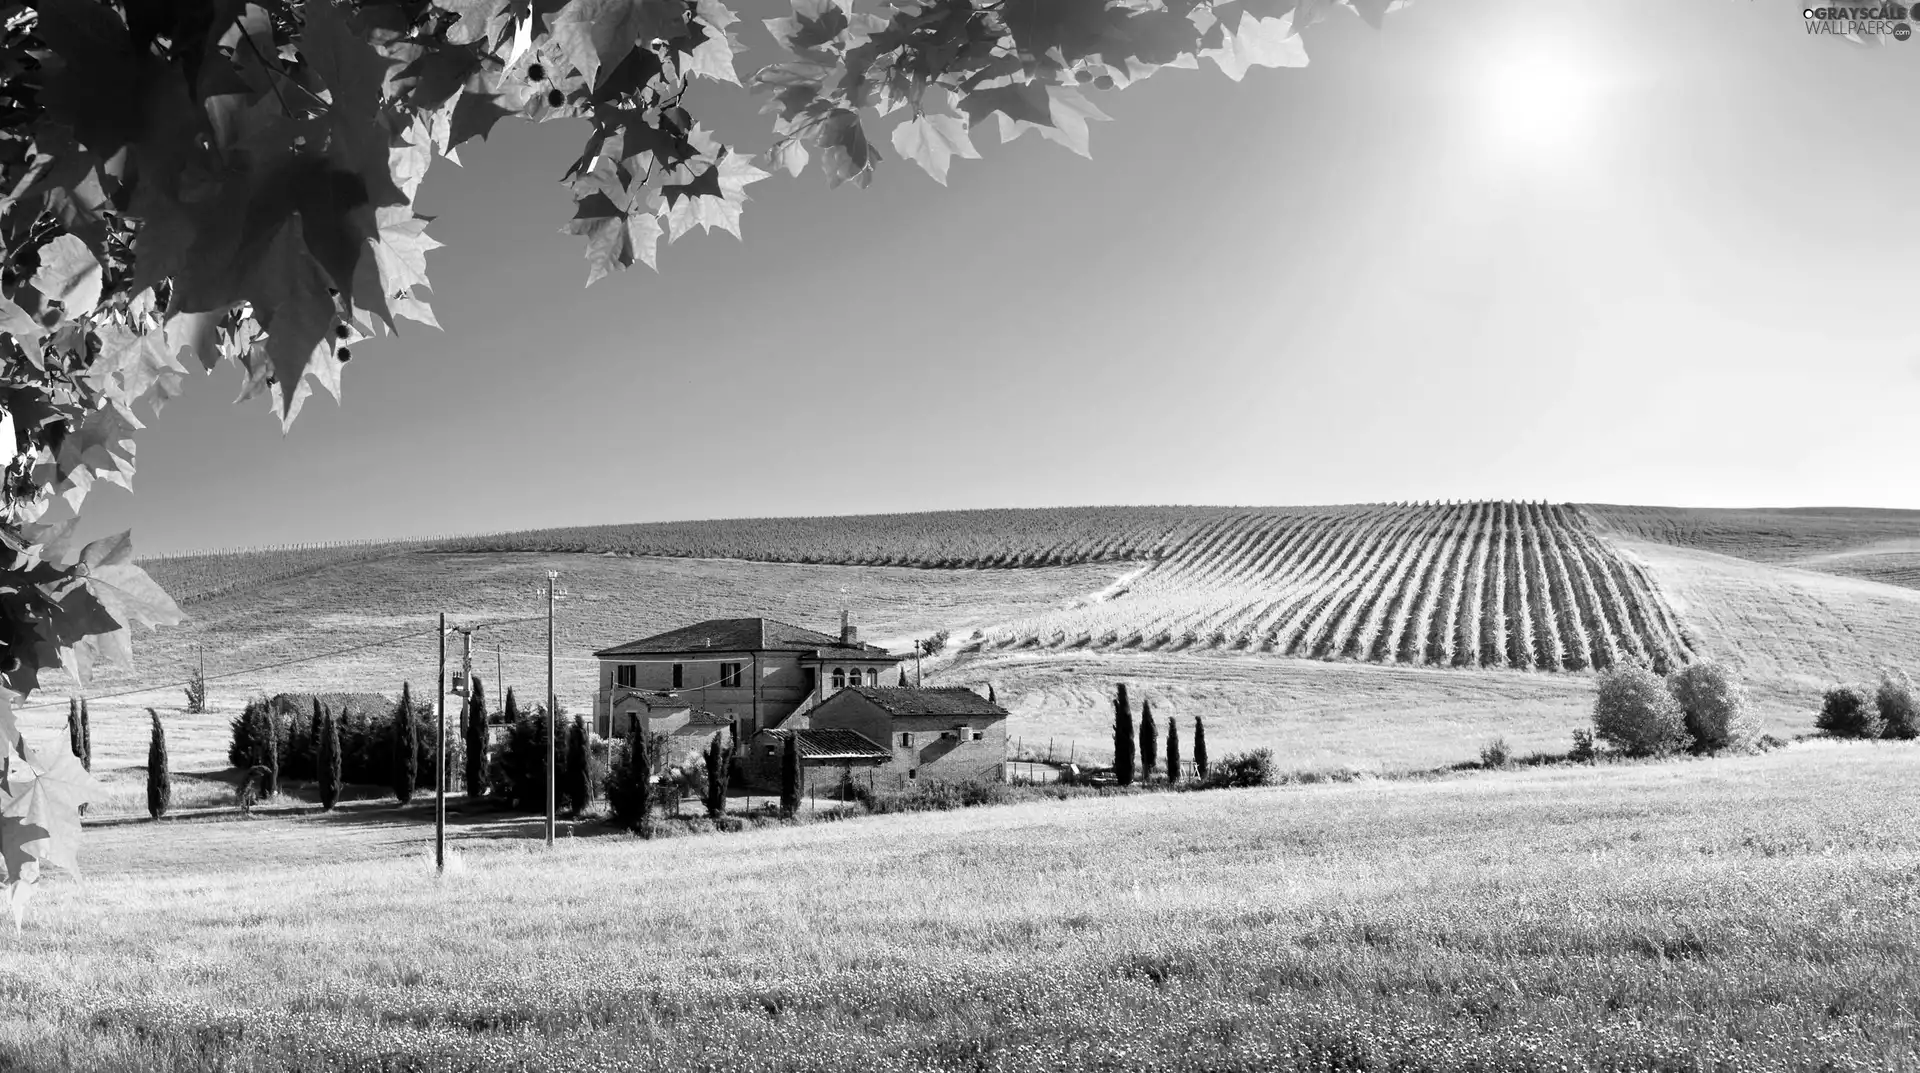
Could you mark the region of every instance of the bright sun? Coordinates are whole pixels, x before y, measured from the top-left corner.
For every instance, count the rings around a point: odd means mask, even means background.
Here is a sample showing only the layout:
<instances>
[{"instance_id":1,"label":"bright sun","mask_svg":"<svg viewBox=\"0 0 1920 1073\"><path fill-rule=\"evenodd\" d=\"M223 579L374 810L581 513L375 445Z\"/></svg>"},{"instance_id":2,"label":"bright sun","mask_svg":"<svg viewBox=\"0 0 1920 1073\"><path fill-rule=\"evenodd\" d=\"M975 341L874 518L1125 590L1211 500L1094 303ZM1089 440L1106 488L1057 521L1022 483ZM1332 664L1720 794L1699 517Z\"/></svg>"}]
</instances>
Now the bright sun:
<instances>
[{"instance_id":1,"label":"bright sun","mask_svg":"<svg viewBox=\"0 0 1920 1073\"><path fill-rule=\"evenodd\" d=\"M1503 149L1559 155L1579 147L1590 129L1597 85L1577 56L1528 49L1497 57L1479 71L1480 109L1492 140Z\"/></svg>"}]
</instances>

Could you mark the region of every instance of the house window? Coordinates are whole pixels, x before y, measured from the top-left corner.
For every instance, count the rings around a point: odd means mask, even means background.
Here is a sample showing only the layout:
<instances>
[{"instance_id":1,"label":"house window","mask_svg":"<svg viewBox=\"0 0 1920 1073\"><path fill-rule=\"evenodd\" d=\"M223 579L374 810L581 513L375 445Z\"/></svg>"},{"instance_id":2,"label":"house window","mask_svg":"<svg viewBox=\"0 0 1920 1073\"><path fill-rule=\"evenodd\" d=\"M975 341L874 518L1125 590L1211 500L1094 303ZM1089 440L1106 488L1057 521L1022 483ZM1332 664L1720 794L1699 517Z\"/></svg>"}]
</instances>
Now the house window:
<instances>
[{"instance_id":1,"label":"house window","mask_svg":"<svg viewBox=\"0 0 1920 1073\"><path fill-rule=\"evenodd\" d=\"M878 685L878 670L873 668L867 668L866 673L867 685L871 687Z\"/></svg>"},{"instance_id":2,"label":"house window","mask_svg":"<svg viewBox=\"0 0 1920 1073\"><path fill-rule=\"evenodd\" d=\"M676 663L672 665L671 680L673 689L680 689L683 685L683 665Z\"/></svg>"},{"instance_id":3,"label":"house window","mask_svg":"<svg viewBox=\"0 0 1920 1073\"><path fill-rule=\"evenodd\" d=\"M980 741L984 740L984 731L979 730L975 730L970 732L970 740L975 741Z\"/></svg>"},{"instance_id":4,"label":"house window","mask_svg":"<svg viewBox=\"0 0 1920 1073\"><path fill-rule=\"evenodd\" d=\"M832 685L835 690L846 687L846 676L843 668L835 667L832 672Z\"/></svg>"},{"instance_id":5,"label":"house window","mask_svg":"<svg viewBox=\"0 0 1920 1073\"><path fill-rule=\"evenodd\" d=\"M912 747L914 743L912 732L904 732L900 734L900 745L903 747Z\"/></svg>"},{"instance_id":6,"label":"house window","mask_svg":"<svg viewBox=\"0 0 1920 1073\"><path fill-rule=\"evenodd\" d=\"M721 679L720 686L728 688L738 688L741 683L741 663L722 663L721 668Z\"/></svg>"},{"instance_id":7,"label":"house window","mask_svg":"<svg viewBox=\"0 0 1920 1073\"><path fill-rule=\"evenodd\" d=\"M615 685L619 687L632 688L637 687L637 664L618 664L615 669Z\"/></svg>"}]
</instances>

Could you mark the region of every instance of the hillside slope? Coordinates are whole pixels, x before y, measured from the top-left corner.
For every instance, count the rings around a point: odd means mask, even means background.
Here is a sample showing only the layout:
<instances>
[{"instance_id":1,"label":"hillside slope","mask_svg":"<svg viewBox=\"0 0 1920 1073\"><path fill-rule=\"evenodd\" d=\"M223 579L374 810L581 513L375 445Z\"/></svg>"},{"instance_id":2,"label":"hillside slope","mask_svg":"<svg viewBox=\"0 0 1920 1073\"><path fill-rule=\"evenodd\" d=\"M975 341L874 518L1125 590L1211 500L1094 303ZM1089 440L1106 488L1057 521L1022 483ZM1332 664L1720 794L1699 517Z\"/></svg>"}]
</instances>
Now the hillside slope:
<instances>
[{"instance_id":1,"label":"hillside slope","mask_svg":"<svg viewBox=\"0 0 1920 1073\"><path fill-rule=\"evenodd\" d=\"M1112 684L1125 680L1163 716L1206 719L1215 751L1275 744L1286 767L1406 768L1465 759L1493 735L1520 749L1560 747L1591 708L1590 668L1627 654L1727 658L1749 676L1770 730L1807 730L1820 689L1920 655L1920 591L1780 564L1817 558L1834 572L1866 542L1898 540L1903 517L1793 514L1783 530L1764 511L1706 524L1654 507L1674 541L1714 542L1780 560L1771 564L1629 535L1607 508L1481 503L1290 508L1109 508L717 523L710 533L691 523L187 557L149 562L157 578L185 594L186 624L137 637L138 668L91 685L96 740L113 763L143 763L147 704L177 712L183 680L203 647L216 713L182 720L175 753L218 767L227 717L250 695L300 689L397 691L402 680L428 695L437 672L436 616L473 626L475 666L499 701L496 682L537 700L546 685L544 573L556 569L570 594L557 607L555 688L572 711L590 706L596 649L703 618L763 614L831 632L844 606L868 639L905 652L911 639L949 630L948 653L925 664L929 683L996 687L1025 745L1104 750ZM30 725L57 734L66 704L53 694L27 710ZM769 563L774 554L893 562L890 566ZM447 643L450 668L459 664L459 637ZM733 551L744 558L699 558L700 551ZM517 551L539 544L576 551Z\"/></svg>"}]
</instances>

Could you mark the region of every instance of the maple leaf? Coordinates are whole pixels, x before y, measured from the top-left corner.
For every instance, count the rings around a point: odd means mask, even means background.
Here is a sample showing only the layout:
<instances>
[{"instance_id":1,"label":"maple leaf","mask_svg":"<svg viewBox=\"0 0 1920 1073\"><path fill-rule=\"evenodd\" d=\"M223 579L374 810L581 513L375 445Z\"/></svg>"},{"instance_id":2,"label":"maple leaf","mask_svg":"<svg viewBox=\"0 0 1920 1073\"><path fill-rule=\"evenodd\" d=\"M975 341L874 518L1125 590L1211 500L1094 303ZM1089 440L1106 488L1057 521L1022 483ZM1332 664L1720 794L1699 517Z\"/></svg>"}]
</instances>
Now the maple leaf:
<instances>
[{"instance_id":1,"label":"maple leaf","mask_svg":"<svg viewBox=\"0 0 1920 1073\"><path fill-rule=\"evenodd\" d=\"M220 325L228 311L224 309L193 313L168 312L163 327L167 344L176 357L183 351L196 357L209 372L216 368L222 356L219 345Z\"/></svg>"},{"instance_id":2,"label":"maple leaf","mask_svg":"<svg viewBox=\"0 0 1920 1073\"><path fill-rule=\"evenodd\" d=\"M740 84L733 58L738 48L737 38L727 28L739 21L737 16L717 0L697 0L697 16L711 31L690 53L690 60L685 69L689 73L736 85Z\"/></svg>"},{"instance_id":3,"label":"maple leaf","mask_svg":"<svg viewBox=\"0 0 1920 1073\"><path fill-rule=\"evenodd\" d=\"M135 448L133 433L144 426L127 406L116 400L109 400L107 405L90 412L71 427L55 452L56 471L62 479L79 478L77 489L68 499L69 505L77 507L91 485L95 473L110 483L130 488Z\"/></svg>"},{"instance_id":4,"label":"maple leaf","mask_svg":"<svg viewBox=\"0 0 1920 1073\"><path fill-rule=\"evenodd\" d=\"M40 324L11 300L0 296L0 331L12 335L29 360L37 366L41 364L41 342L45 334Z\"/></svg>"},{"instance_id":5,"label":"maple leaf","mask_svg":"<svg viewBox=\"0 0 1920 1073\"><path fill-rule=\"evenodd\" d=\"M1000 6L1001 16L1021 50L1037 56L1057 48L1067 61L1071 62L1099 49L1100 42L1109 24L1107 0L1010 0Z\"/></svg>"},{"instance_id":6,"label":"maple leaf","mask_svg":"<svg viewBox=\"0 0 1920 1073\"><path fill-rule=\"evenodd\" d=\"M273 235L248 295L267 332L266 353L280 390L282 430L290 426L299 409L295 399L303 397L304 377L317 349L326 346L336 311L328 289L328 275L321 265L308 251L299 217L291 217Z\"/></svg>"},{"instance_id":7,"label":"maple leaf","mask_svg":"<svg viewBox=\"0 0 1920 1073\"><path fill-rule=\"evenodd\" d=\"M0 719L8 740L0 745L0 768L5 768L0 783L0 860L4 860L5 879L10 883L23 880L29 864L78 874L78 846L81 836L80 807L97 794L97 785L76 756L65 750L41 752L27 748L16 727L7 700L0 698L5 713Z\"/></svg>"},{"instance_id":8,"label":"maple leaf","mask_svg":"<svg viewBox=\"0 0 1920 1073\"><path fill-rule=\"evenodd\" d=\"M965 122L956 117L938 114L922 114L896 127L892 133L892 143L902 157L914 160L938 182L945 186L951 158L956 155L966 159L979 159L979 154L971 142Z\"/></svg>"},{"instance_id":9,"label":"maple leaf","mask_svg":"<svg viewBox=\"0 0 1920 1073\"><path fill-rule=\"evenodd\" d=\"M822 168L827 174L831 188L850 180L863 188L870 185L879 154L866 137L857 112L837 107L817 125L809 129L807 136L821 154Z\"/></svg>"},{"instance_id":10,"label":"maple leaf","mask_svg":"<svg viewBox=\"0 0 1920 1073\"><path fill-rule=\"evenodd\" d=\"M1090 157L1088 121L1093 120L1107 120L1111 119L1074 87L1050 86L1045 88L1049 100L1050 124L1041 125L1008 117L1003 111L999 117L1002 143L1013 141L1030 129L1038 131L1043 138L1061 145L1084 157Z\"/></svg>"},{"instance_id":11,"label":"maple leaf","mask_svg":"<svg viewBox=\"0 0 1920 1073\"><path fill-rule=\"evenodd\" d=\"M39 252L40 265L31 281L32 285L48 298L59 300L70 317L92 311L98 303L103 283L103 270L99 261L80 239L64 233L43 246Z\"/></svg>"},{"instance_id":12,"label":"maple leaf","mask_svg":"<svg viewBox=\"0 0 1920 1073\"><path fill-rule=\"evenodd\" d=\"M179 395L185 379L185 370L175 358L175 347L170 346L164 331L137 333L118 323L110 322L95 331L101 343L101 353L86 375L100 392L114 391L130 402L147 401L158 415L166 401Z\"/></svg>"},{"instance_id":13,"label":"maple leaf","mask_svg":"<svg viewBox=\"0 0 1920 1073\"><path fill-rule=\"evenodd\" d=\"M792 0L793 17L763 20L765 26L779 44L796 55L831 61L833 52L821 46L842 43L838 40L850 27L849 16L836 0Z\"/></svg>"},{"instance_id":14,"label":"maple leaf","mask_svg":"<svg viewBox=\"0 0 1920 1073\"><path fill-rule=\"evenodd\" d=\"M801 115L821 96L826 79L834 69L820 64L802 61L768 65L753 77L751 92L773 94L773 99L763 108L763 112L778 112L782 122L788 122Z\"/></svg>"},{"instance_id":15,"label":"maple leaf","mask_svg":"<svg viewBox=\"0 0 1920 1073\"><path fill-rule=\"evenodd\" d=\"M1292 11L1278 18L1259 18L1243 10L1238 28L1227 36L1222 48L1202 50L1201 55L1214 61L1231 80L1240 81L1251 66L1278 67L1298 67L1307 65L1308 59L1302 40L1292 30Z\"/></svg>"},{"instance_id":16,"label":"maple leaf","mask_svg":"<svg viewBox=\"0 0 1920 1073\"><path fill-rule=\"evenodd\" d=\"M1044 125L1051 124L1050 102L1044 88L1033 84L1011 84L1006 86L973 90L960 97L958 104L974 125L983 123L997 110L1012 120Z\"/></svg>"},{"instance_id":17,"label":"maple leaf","mask_svg":"<svg viewBox=\"0 0 1920 1073\"><path fill-rule=\"evenodd\" d=\"M680 0L573 0L547 21L552 39L563 55L584 76L590 86L598 86L600 73L619 64L639 44L661 39L672 41L687 35L687 9Z\"/></svg>"},{"instance_id":18,"label":"maple leaf","mask_svg":"<svg viewBox=\"0 0 1920 1073\"><path fill-rule=\"evenodd\" d=\"M604 193L595 192L577 201L575 218L561 229L562 233L578 235L587 238L586 258L589 262L588 287L616 269L630 267L636 256L657 271L656 250L661 228L658 220L648 212L631 213Z\"/></svg>"},{"instance_id":19,"label":"maple leaf","mask_svg":"<svg viewBox=\"0 0 1920 1073\"><path fill-rule=\"evenodd\" d=\"M131 530L90 542L80 553L81 576L87 588L122 626L139 625L149 627L176 624L184 620L184 614L176 604L132 559Z\"/></svg>"}]
</instances>

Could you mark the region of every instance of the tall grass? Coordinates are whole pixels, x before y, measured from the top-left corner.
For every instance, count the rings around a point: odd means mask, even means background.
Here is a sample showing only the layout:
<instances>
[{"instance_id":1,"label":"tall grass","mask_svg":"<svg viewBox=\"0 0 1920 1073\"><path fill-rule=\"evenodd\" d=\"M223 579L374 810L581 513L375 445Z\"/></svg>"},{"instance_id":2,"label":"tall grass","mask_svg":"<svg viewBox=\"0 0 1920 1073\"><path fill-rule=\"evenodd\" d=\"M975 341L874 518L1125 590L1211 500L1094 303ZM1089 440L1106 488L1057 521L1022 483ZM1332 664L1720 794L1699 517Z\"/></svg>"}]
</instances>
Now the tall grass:
<instances>
[{"instance_id":1,"label":"tall grass","mask_svg":"<svg viewBox=\"0 0 1920 1073\"><path fill-rule=\"evenodd\" d=\"M1026 1070L1030 1069L1605 1070L1913 1069L1920 1049L1920 883L1914 867L1920 820L1907 805L1920 751L1887 742L1804 746L1743 759L1519 771L1418 783L1347 783L1248 791L1108 797L898 816L648 843L622 837L572 839L549 856L534 843L458 843L458 869L436 880L417 837L382 859L353 861L366 830L316 819L253 821L248 832L282 857L237 859L211 823L89 832L92 879L43 893L23 940L0 943L0 1069Z\"/></svg>"}]
</instances>

